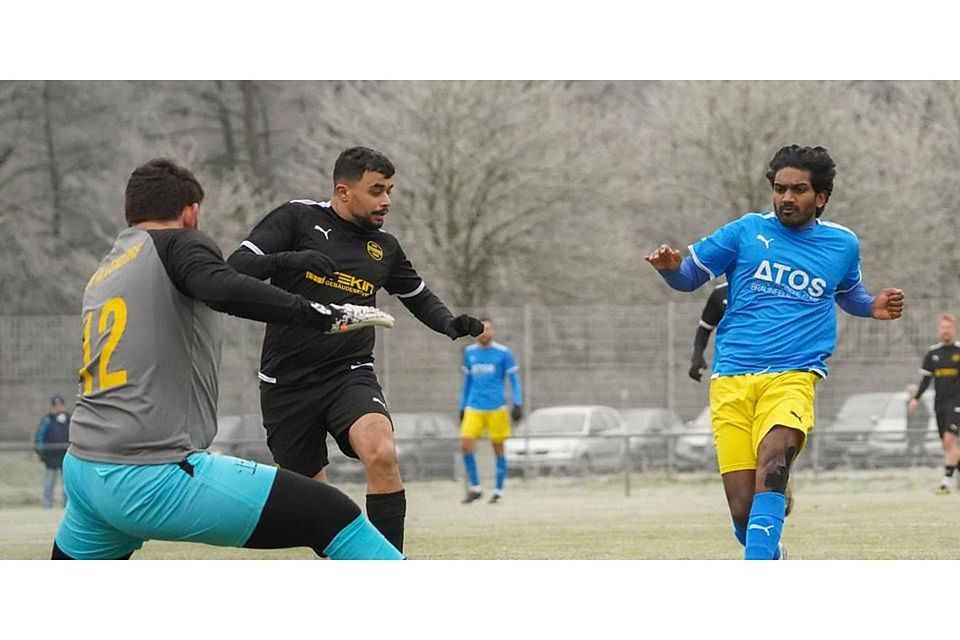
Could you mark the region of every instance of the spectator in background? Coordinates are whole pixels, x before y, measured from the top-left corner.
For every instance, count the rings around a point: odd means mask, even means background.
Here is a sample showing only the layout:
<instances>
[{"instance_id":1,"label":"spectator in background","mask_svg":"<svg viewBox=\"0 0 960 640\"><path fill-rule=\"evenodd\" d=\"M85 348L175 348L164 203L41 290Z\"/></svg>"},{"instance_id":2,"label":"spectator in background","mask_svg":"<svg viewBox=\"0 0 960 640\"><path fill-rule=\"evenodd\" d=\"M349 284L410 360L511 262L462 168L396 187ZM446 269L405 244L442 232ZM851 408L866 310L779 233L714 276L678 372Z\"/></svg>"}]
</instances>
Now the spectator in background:
<instances>
[{"instance_id":1,"label":"spectator in background","mask_svg":"<svg viewBox=\"0 0 960 640\"><path fill-rule=\"evenodd\" d=\"M930 419L930 413L924 403L918 403L915 411L909 411L910 400L914 398L918 390L918 385L909 383L906 387L907 401L906 425L907 429L907 444L906 455L911 465L922 462L924 457L924 442Z\"/></svg>"},{"instance_id":2,"label":"spectator in background","mask_svg":"<svg viewBox=\"0 0 960 640\"><path fill-rule=\"evenodd\" d=\"M66 506L67 496L63 488L61 472L64 458L69 440L69 433L70 415L66 410L63 397L59 395L54 395L51 400L51 407L49 413L40 421L35 440L35 450L45 466L42 488L42 503L44 508L52 508L54 491L58 478L60 482L63 506Z\"/></svg>"}]
</instances>

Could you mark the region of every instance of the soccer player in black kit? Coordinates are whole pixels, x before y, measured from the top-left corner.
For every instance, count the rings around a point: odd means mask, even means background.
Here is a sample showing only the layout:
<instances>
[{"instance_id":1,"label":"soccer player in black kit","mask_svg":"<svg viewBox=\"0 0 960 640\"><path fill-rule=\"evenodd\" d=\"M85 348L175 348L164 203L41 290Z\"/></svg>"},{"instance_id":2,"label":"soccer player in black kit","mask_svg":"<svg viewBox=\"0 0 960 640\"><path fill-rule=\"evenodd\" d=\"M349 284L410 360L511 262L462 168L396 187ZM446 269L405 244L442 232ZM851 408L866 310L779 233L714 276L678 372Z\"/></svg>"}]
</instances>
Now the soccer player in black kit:
<instances>
[{"instance_id":1,"label":"soccer player in black kit","mask_svg":"<svg viewBox=\"0 0 960 640\"><path fill-rule=\"evenodd\" d=\"M395 168L386 156L370 148L356 147L342 151L335 164L333 174L334 193L329 201L295 200L285 203L263 218L227 262L240 272L271 281L276 286L319 303L349 303L374 306L376 293L380 288L397 297L424 325L453 339L483 332L482 322L465 314L455 317L417 274L395 237L380 229L390 208ZM373 369L374 328L362 329L333 339L309 328L268 324L264 340L259 375L262 414L269 447L278 466L324 482L327 462L326 434L331 433L344 455L360 459L367 475L367 517L397 549L402 551L406 502L388 408Z\"/></svg>"},{"instance_id":2,"label":"soccer player in black kit","mask_svg":"<svg viewBox=\"0 0 960 640\"><path fill-rule=\"evenodd\" d=\"M919 404L919 399L933 379L935 393L934 408L939 432L944 452L945 474L936 492L940 494L947 494L950 490L949 485L954 472L960 462L960 449L957 442L960 431L960 363L960 342L956 342L956 319L952 314L944 313L938 317L938 335L940 342L930 347L924 358L920 371L922 379L914 398L910 400L908 407L909 412L916 411Z\"/></svg>"}]
</instances>

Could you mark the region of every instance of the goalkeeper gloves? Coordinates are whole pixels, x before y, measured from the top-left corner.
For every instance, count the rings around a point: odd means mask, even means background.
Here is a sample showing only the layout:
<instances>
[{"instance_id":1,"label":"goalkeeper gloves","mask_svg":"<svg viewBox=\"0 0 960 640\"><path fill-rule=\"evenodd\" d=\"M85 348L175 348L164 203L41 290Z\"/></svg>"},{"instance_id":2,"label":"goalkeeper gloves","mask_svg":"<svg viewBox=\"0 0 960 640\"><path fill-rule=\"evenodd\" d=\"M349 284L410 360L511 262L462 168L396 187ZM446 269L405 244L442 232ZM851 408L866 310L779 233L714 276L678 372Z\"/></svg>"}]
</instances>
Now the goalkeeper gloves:
<instances>
[{"instance_id":1,"label":"goalkeeper gloves","mask_svg":"<svg viewBox=\"0 0 960 640\"><path fill-rule=\"evenodd\" d=\"M480 335L484 329L483 323L479 320L468 315L464 314L449 320L443 332L453 340L468 335L475 337Z\"/></svg>"}]
</instances>

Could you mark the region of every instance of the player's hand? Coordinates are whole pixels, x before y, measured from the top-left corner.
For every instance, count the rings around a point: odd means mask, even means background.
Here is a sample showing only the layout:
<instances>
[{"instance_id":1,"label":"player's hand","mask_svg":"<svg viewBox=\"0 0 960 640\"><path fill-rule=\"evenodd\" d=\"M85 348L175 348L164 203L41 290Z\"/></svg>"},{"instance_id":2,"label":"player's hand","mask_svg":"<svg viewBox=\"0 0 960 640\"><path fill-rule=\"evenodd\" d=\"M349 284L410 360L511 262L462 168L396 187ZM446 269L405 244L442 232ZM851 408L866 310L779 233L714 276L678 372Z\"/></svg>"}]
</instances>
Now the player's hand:
<instances>
[{"instance_id":1,"label":"player's hand","mask_svg":"<svg viewBox=\"0 0 960 640\"><path fill-rule=\"evenodd\" d=\"M689 377L700 383L702 379L701 371L707 368L707 364L702 356L694 356L692 359L691 366L688 372Z\"/></svg>"},{"instance_id":2,"label":"player's hand","mask_svg":"<svg viewBox=\"0 0 960 640\"><path fill-rule=\"evenodd\" d=\"M522 405L518 405L514 404L512 408L511 413L511 418L513 422L517 422L521 420L523 416Z\"/></svg>"},{"instance_id":3,"label":"player's hand","mask_svg":"<svg viewBox=\"0 0 960 640\"><path fill-rule=\"evenodd\" d=\"M872 314L873 318L883 320L894 320L901 317L904 307L904 295L902 290L893 288L887 288L881 290L877 295L872 305Z\"/></svg>"},{"instance_id":4,"label":"player's hand","mask_svg":"<svg viewBox=\"0 0 960 640\"><path fill-rule=\"evenodd\" d=\"M919 403L917 399L915 398L911 398L908 404L908 411L909 413L913 413L918 407Z\"/></svg>"},{"instance_id":5,"label":"player's hand","mask_svg":"<svg viewBox=\"0 0 960 640\"><path fill-rule=\"evenodd\" d=\"M682 262L682 258L680 252L671 248L667 244L662 244L659 248L643 258L656 269L662 271L675 271L679 269Z\"/></svg>"},{"instance_id":6,"label":"player's hand","mask_svg":"<svg viewBox=\"0 0 960 640\"><path fill-rule=\"evenodd\" d=\"M468 335L475 337L480 335L484 329L483 323L479 320L468 315L464 314L450 320L444 331L452 340Z\"/></svg>"},{"instance_id":7,"label":"player's hand","mask_svg":"<svg viewBox=\"0 0 960 640\"><path fill-rule=\"evenodd\" d=\"M334 261L324 253L314 250L302 250L298 251L281 252L273 254L275 262L280 269L296 271L310 271L318 275L331 276L336 272Z\"/></svg>"}]
</instances>

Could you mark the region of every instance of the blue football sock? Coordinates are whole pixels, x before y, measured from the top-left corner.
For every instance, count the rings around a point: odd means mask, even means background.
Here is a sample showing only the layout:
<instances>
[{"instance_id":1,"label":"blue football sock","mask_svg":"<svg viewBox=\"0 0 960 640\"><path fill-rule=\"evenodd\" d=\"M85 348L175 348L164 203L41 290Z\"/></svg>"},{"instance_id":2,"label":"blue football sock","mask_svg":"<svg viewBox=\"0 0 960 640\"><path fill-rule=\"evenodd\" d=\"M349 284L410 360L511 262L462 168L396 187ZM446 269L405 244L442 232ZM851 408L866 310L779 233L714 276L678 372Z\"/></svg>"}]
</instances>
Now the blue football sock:
<instances>
[{"instance_id":1,"label":"blue football sock","mask_svg":"<svg viewBox=\"0 0 960 640\"><path fill-rule=\"evenodd\" d=\"M755 495L748 522L746 533L745 560L767 560L774 559L778 554L778 547L785 515L786 500L784 494L775 492L763 492Z\"/></svg>"},{"instance_id":2,"label":"blue football sock","mask_svg":"<svg viewBox=\"0 0 960 640\"><path fill-rule=\"evenodd\" d=\"M401 560L405 558L373 525L362 513L349 524L343 528L323 550L323 554L333 560Z\"/></svg>"},{"instance_id":3,"label":"blue football sock","mask_svg":"<svg viewBox=\"0 0 960 640\"><path fill-rule=\"evenodd\" d=\"M747 545L746 544L746 528L738 525L734 522L734 534L739 543L743 546Z\"/></svg>"},{"instance_id":4,"label":"blue football sock","mask_svg":"<svg viewBox=\"0 0 960 640\"><path fill-rule=\"evenodd\" d=\"M502 490L503 488L507 472L507 461L505 456L496 456L496 466L495 487L498 492Z\"/></svg>"},{"instance_id":5,"label":"blue football sock","mask_svg":"<svg viewBox=\"0 0 960 640\"><path fill-rule=\"evenodd\" d=\"M472 453L463 453L463 459L469 481L472 487L480 486L479 476L478 474L475 455Z\"/></svg>"}]
</instances>

